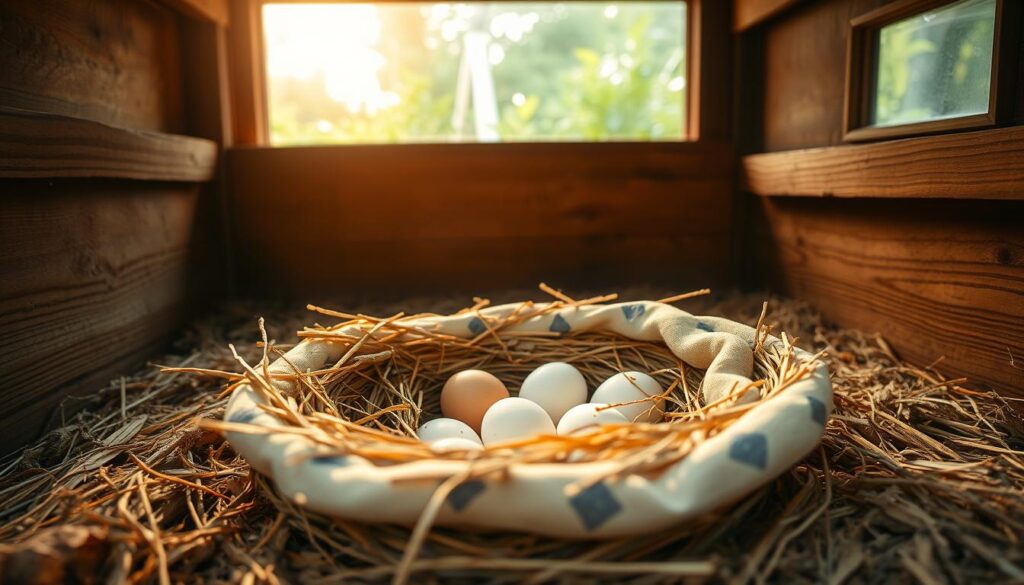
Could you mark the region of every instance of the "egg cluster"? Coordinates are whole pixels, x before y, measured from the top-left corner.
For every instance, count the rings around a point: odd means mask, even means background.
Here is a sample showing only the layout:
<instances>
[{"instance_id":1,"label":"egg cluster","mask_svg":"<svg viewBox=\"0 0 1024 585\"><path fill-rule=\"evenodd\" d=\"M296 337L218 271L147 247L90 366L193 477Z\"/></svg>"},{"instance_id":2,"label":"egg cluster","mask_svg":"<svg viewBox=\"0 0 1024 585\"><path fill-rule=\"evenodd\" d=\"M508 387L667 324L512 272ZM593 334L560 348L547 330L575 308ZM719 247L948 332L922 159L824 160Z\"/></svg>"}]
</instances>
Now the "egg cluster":
<instances>
[{"instance_id":1,"label":"egg cluster","mask_svg":"<svg viewBox=\"0 0 1024 585\"><path fill-rule=\"evenodd\" d=\"M662 386L650 375L633 371L616 374L604 381L587 401L588 389L584 376L572 365L561 362L552 362L539 367L530 373L521 386L518 397L511 397L505 385L496 376L481 370L465 370L450 377L441 391L441 410L444 417L428 421L419 427L416 434L436 452L480 450L483 446L526 439L542 435L565 435L590 430L599 425L635 422L657 422L663 416L658 401L649 399L662 393Z\"/></svg>"}]
</instances>

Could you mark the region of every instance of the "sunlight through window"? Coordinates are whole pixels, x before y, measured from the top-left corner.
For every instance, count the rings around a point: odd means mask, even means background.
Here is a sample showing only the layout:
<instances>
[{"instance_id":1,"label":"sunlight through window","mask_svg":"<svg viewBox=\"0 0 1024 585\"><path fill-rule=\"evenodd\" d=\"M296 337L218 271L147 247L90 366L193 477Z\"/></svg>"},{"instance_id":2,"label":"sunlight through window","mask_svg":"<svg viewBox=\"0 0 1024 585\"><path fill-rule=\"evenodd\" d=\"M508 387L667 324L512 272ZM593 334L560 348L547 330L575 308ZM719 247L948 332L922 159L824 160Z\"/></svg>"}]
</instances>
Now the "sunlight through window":
<instances>
[{"instance_id":1,"label":"sunlight through window","mask_svg":"<svg viewBox=\"0 0 1024 585\"><path fill-rule=\"evenodd\" d=\"M660 140L682 140L686 134L686 3L661 1L604 3L501 2L464 4L266 4L263 9L270 137L273 145L354 143Z\"/></svg>"}]
</instances>

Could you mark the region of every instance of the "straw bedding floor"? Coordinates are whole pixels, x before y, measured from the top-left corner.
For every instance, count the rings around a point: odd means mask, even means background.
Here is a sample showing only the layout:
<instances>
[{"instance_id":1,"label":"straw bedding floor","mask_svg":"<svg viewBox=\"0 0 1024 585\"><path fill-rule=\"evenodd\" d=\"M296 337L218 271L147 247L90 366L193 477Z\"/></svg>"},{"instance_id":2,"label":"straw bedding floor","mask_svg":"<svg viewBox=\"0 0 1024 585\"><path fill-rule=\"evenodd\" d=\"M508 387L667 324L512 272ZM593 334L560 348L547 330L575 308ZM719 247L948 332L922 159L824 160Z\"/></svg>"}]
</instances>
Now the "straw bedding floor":
<instances>
[{"instance_id":1,"label":"straw bedding floor","mask_svg":"<svg viewBox=\"0 0 1024 585\"><path fill-rule=\"evenodd\" d=\"M826 350L836 394L836 410L820 448L789 473L716 516L644 537L601 542L572 542L515 534L433 530L410 567L409 582L666 582L991 583L1024 581L1024 424L1017 406L993 395L963 388L963 380L946 380L932 370L901 363L879 336L827 326L810 308L791 300L769 299L768 323L799 338L803 347ZM391 582L411 529L336 522L305 512L277 496L261 476L254 475L217 433L196 424L199 419L223 416L225 380L147 368L112 382L61 427L32 446L0 462L0 582ZM190 328L158 363L182 367L237 371L228 342L251 363L259 359L257 315L265 316L270 336L283 344L293 342L296 329L317 319L306 311L257 303L237 303ZM721 315L754 325L765 299L757 294L691 299L679 304L686 311ZM461 298L411 299L398 303L337 302L334 307L377 315L419 311L452 312L473 302ZM622 293L622 299L662 298L666 291L634 289ZM542 297L534 292L508 292L491 297L496 302Z\"/></svg>"}]
</instances>

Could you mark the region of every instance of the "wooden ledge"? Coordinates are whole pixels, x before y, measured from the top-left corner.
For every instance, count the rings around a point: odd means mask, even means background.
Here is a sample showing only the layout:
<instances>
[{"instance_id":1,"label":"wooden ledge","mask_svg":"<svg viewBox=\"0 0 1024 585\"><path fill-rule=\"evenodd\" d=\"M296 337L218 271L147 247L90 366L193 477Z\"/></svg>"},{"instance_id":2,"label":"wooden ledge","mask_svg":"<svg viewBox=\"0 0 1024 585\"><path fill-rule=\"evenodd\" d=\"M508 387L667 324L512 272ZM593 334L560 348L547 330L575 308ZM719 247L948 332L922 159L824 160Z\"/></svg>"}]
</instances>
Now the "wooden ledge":
<instances>
[{"instance_id":1,"label":"wooden ledge","mask_svg":"<svg viewBox=\"0 0 1024 585\"><path fill-rule=\"evenodd\" d=\"M210 140L160 133L123 129L79 118L0 107L0 178L108 177L147 180L202 182L212 179L216 169L217 145Z\"/></svg>"},{"instance_id":2,"label":"wooden ledge","mask_svg":"<svg viewBox=\"0 0 1024 585\"><path fill-rule=\"evenodd\" d=\"M799 3L802 0L733 0L733 32L741 32L756 26Z\"/></svg>"},{"instance_id":3,"label":"wooden ledge","mask_svg":"<svg viewBox=\"0 0 1024 585\"><path fill-rule=\"evenodd\" d=\"M1024 126L1014 127L874 143L751 155L743 157L741 164L741 185L744 190L762 196L803 196L1024 200Z\"/></svg>"},{"instance_id":4,"label":"wooden ledge","mask_svg":"<svg viewBox=\"0 0 1024 585\"><path fill-rule=\"evenodd\" d=\"M230 22L228 0L159 0L165 5L191 18L212 22L220 26L227 27Z\"/></svg>"}]
</instances>

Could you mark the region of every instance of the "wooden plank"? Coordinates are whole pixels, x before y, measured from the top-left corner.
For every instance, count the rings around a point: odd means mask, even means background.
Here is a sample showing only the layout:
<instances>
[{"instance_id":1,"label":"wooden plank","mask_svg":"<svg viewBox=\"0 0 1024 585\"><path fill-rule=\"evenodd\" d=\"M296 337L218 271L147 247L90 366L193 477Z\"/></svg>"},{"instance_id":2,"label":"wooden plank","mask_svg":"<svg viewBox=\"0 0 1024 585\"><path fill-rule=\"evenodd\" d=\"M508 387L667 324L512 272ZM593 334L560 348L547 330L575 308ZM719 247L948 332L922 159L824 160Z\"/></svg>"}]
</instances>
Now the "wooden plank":
<instances>
[{"instance_id":1,"label":"wooden plank","mask_svg":"<svg viewBox=\"0 0 1024 585\"><path fill-rule=\"evenodd\" d=\"M209 180L213 176L217 158L216 143L204 139L116 128L96 122L57 115L0 108L0 177L37 178L66 177L118 177L122 178L200 182Z\"/></svg>"},{"instance_id":2,"label":"wooden plank","mask_svg":"<svg viewBox=\"0 0 1024 585\"><path fill-rule=\"evenodd\" d=\"M1006 128L851 146L842 146L744 156L742 160L742 187L748 191L763 196L789 195L845 197L909 197L991 199L1024 199L1024 127Z\"/></svg>"},{"instance_id":3,"label":"wooden plank","mask_svg":"<svg viewBox=\"0 0 1024 585\"><path fill-rule=\"evenodd\" d=\"M522 144L518 145L458 145L261 149L233 149L228 156L241 291L249 295L276 294L307 299L312 294L394 289L429 291L533 285L538 278L594 284L632 280L679 279L686 275L699 284L722 285L729 265L730 151L725 145L710 147L687 144L602 144L586 145Z\"/></svg>"},{"instance_id":4,"label":"wooden plank","mask_svg":"<svg viewBox=\"0 0 1024 585\"><path fill-rule=\"evenodd\" d=\"M0 414L0 451L8 452L36 436L60 399L69 394L89 394L157 352L197 305L197 275L191 268L197 255L190 248L194 231L197 186L102 180L1 180L0 185L0 329L0 381L0 400L5 405Z\"/></svg>"},{"instance_id":5,"label":"wooden plank","mask_svg":"<svg viewBox=\"0 0 1024 585\"><path fill-rule=\"evenodd\" d=\"M803 0L733 0L733 31L740 32L749 29L779 14L797 4Z\"/></svg>"},{"instance_id":6,"label":"wooden plank","mask_svg":"<svg viewBox=\"0 0 1024 585\"><path fill-rule=\"evenodd\" d=\"M1020 201L920 201L769 198L757 200L760 219L755 223L759 238L754 248L763 282L776 290L811 302L833 321L870 332L877 331L907 359L920 365L937 364L948 375L969 377L973 385L987 385L1007 394L1024 395L1024 236L1019 223L1024 207Z\"/></svg>"},{"instance_id":7,"label":"wooden plank","mask_svg":"<svg viewBox=\"0 0 1024 585\"><path fill-rule=\"evenodd\" d=\"M183 23L182 29L183 57L189 65L184 72L184 93L189 135L213 140L221 148L230 146L232 138L230 103L227 64L227 36L224 28L210 22L196 20ZM227 186L223 158L219 157L216 163L216 170L213 180L202 185L199 201L196 246L202 248L217 277L211 280L208 292L213 297L231 295L234 274L231 269L230 244L231 219L228 207Z\"/></svg>"},{"instance_id":8,"label":"wooden plank","mask_svg":"<svg viewBox=\"0 0 1024 585\"><path fill-rule=\"evenodd\" d=\"M690 117L691 124L690 137L705 141L731 140L733 65L733 38L727 34L730 24L730 7L728 3L718 0L702 0L691 4L692 20L700 26L690 28L692 38L690 44L692 54L690 63L688 84L692 85L691 94L700 96L695 103L691 100L691 108L696 105L694 117L692 110Z\"/></svg>"},{"instance_id":9,"label":"wooden plank","mask_svg":"<svg viewBox=\"0 0 1024 585\"><path fill-rule=\"evenodd\" d=\"M230 23L228 0L159 0L164 4L173 9L191 18L201 20L209 21L226 28Z\"/></svg>"},{"instance_id":10,"label":"wooden plank","mask_svg":"<svg viewBox=\"0 0 1024 585\"><path fill-rule=\"evenodd\" d=\"M182 132L182 117L178 17L165 7L148 2L109 0L4 0L0 5L0 64L0 105L27 110L42 111L93 120L120 127L174 133Z\"/></svg>"},{"instance_id":11,"label":"wooden plank","mask_svg":"<svg viewBox=\"0 0 1024 585\"><path fill-rule=\"evenodd\" d=\"M677 235L664 234L646 235L515 237L476 237L452 239L440 238L370 242L308 237L288 238L272 233L263 238L245 239L247 251L237 258L241 294L315 302L335 298L343 294L432 294L460 291L470 295L489 290L509 288L535 288L540 281L563 287L619 289L632 284L649 284L688 290L709 286L718 289L728 282L729 251L725 234L693 234L682 231Z\"/></svg>"},{"instance_id":12,"label":"wooden plank","mask_svg":"<svg viewBox=\"0 0 1024 585\"><path fill-rule=\"evenodd\" d=\"M822 0L804 3L764 28L765 41L763 58L764 68L763 138L765 151L779 151L842 144L844 131L845 69L850 20L881 5L883 0Z\"/></svg>"},{"instance_id":13,"label":"wooden plank","mask_svg":"<svg viewBox=\"0 0 1024 585\"><path fill-rule=\"evenodd\" d=\"M232 25L228 31L228 45L230 61L232 113L234 134L232 143L240 145L259 145L268 143L266 103L266 85L264 79L264 66L262 50L262 3L255 0L229 0Z\"/></svg>"}]
</instances>

